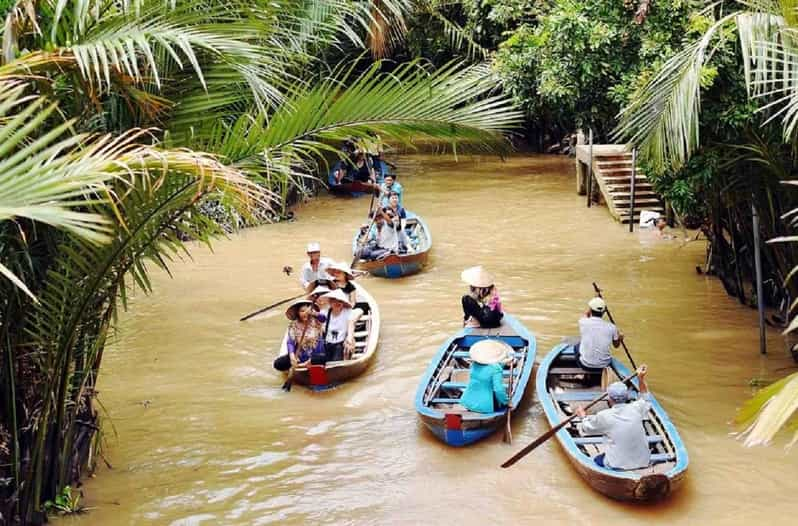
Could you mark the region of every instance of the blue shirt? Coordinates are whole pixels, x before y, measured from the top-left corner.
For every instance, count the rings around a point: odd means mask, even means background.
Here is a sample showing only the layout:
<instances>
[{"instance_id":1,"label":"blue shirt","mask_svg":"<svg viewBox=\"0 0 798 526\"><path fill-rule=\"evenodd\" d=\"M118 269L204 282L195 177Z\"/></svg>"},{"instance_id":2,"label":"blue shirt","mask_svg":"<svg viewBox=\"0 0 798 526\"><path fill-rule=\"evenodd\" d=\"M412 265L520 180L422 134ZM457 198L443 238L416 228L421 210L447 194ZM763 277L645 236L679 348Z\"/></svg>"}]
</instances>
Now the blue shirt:
<instances>
[{"instance_id":1,"label":"blue shirt","mask_svg":"<svg viewBox=\"0 0 798 526\"><path fill-rule=\"evenodd\" d=\"M389 192L396 192L398 195L398 203L401 208L403 201L403 189L400 183L394 180L389 190L386 184L381 184L381 191L383 195L380 206L384 208L389 206Z\"/></svg>"},{"instance_id":2,"label":"blue shirt","mask_svg":"<svg viewBox=\"0 0 798 526\"><path fill-rule=\"evenodd\" d=\"M484 365L472 361L470 368L470 376L469 383L460 400L460 404L472 411L483 413L491 413L495 411L494 398L502 405L508 405L507 390L502 380L502 366L498 364Z\"/></svg>"}]
</instances>

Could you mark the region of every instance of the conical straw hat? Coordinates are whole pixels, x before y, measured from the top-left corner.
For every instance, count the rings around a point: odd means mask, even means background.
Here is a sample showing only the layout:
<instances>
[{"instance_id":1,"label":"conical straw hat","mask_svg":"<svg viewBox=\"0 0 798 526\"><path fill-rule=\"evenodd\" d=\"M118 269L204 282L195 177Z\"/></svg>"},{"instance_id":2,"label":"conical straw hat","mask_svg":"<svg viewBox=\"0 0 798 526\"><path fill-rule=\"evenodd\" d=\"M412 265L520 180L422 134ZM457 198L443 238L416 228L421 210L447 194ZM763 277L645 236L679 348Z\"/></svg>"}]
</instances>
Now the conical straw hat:
<instances>
[{"instance_id":1,"label":"conical straw hat","mask_svg":"<svg viewBox=\"0 0 798 526\"><path fill-rule=\"evenodd\" d=\"M492 286L495 282L494 276L488 272L481 266L475 266L464 270L461 274L461 280L470 285L470 286L483 288Z\"/></svg>"},{"instance_id":2,"label":"conical straw hat","mask_svg":"<svg viewBox=\"0 0 798 526\"><path fill-rule=\"evenodd\" d=\"M469 355L474 362L486 365L499 363L506 359L512 348L506 343L497 339L485 339L479 341L472 345L469 351Z\"/></svg>"},{"instance_id":3,"label":"conical straw hat","mask_svg":"<svg viewBox=\"0 0 798 526\"><path fill-rule=\"evenodd\" d=\"M343 303L347 306L351 308L353 306L350 302L349 298L346 293L344 293L341 289L337 289L333 291L325 294L319 299L331 300L335 300L339 301Z\"/></svg>"},{"instance_id":4,"label":"conical straw hat","mask_svg":"<svg viewBox=\"0 0 798 526\"><path fill-rule=\"evenodd\" d=\"M354 279L354 271L345 263L341 262L337 262L328 266L326 270L336 270L345 273L349 279Z\"/></svg>"},{"instance_id":5,"label":"conical straw hat","mask_svg":"<svg viewBox=\"0 0 798 526\"><path fill-rule=\"evenodd\" d=\"M318 307L310 300L302 298L295 301L289 305L285 312L286 317L290 320L296 320L297 318L298 309L303 305L308 305L312 306L314 310L318 310Z\"/></svg>"}]
</instances>

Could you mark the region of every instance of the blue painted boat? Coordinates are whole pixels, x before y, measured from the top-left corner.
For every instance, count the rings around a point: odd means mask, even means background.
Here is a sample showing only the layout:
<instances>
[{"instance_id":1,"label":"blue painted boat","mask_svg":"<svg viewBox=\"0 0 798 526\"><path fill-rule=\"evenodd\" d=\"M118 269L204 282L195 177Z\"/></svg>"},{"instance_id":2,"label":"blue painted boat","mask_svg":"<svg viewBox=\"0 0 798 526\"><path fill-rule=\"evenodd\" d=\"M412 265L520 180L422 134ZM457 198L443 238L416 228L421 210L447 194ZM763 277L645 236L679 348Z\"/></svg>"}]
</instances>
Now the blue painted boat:
<instances>
[{"instance_id":1,"label":"blue painted boat","mask_svg":"<svg viewBox=\"0 0 798 526\"><path fill-rule=\"evenodd\" d=\"M358 260L353 268L366 271L375 276L386 278L399 278L420 272L426 264L432 244L431 231L422 217L406 210L405 233L409 242L408 253L398 254L393 253L380 260ZM359 249L360 232L357 232L353 239L352 245L353 257Z\"/></svg>"},{"instance_id":2,"label":"blue painted boat","mask_svg":"<svg viewBox=\"0 0 798 526\"><path fill-rule=\"evenodd\" d=\"M689 462L687 451L674 425L653 394L649 393L651 409L643 423L652 453L652 465L642 469L623 471L609 469L598 466L592 459L606 450L608 444L603 436L582 436L577 419L556 433L556 437L573 465L582 477L596 490L615 499L633 501L645 501L661 499L677 489L686 476ZM602 394L600 387L600 374L587 374L575 361L573 344L563 343L554 347L539 365L536 380L537 397L551 426L555 426L573 414L576 405L585 405ZM631 371L614 358L610 366L615 376L611 381L629 376ZM605 401L591 408L592 413L609 407ZM639 383L635 379L631 381L636 389Z\"/></svg>"},{"instance_id":3,"label":"blue painted boat","mask_svg":"<svg viewBox=\"0 0 798 526\"><path fill-rule=\"evenodd\" d=\"M513 377L511 397L512 405L517 407L523 397L532 372L536 351L536 338L513 316L505 314L500 327L495 329L465 328L444 342L432 360L419 385L415 400L416 409L423 423L436 437L451 446L465 446L485 438L506 424L507 409L491 413L480 413L469 411L458 402L468 383L470 362L468 351L473 344L484 339L500 339L513 348L515 361L512 372ZM506 364L504 373L506 385L510 379L510 366Z\"/></svg>"}]
</instances>

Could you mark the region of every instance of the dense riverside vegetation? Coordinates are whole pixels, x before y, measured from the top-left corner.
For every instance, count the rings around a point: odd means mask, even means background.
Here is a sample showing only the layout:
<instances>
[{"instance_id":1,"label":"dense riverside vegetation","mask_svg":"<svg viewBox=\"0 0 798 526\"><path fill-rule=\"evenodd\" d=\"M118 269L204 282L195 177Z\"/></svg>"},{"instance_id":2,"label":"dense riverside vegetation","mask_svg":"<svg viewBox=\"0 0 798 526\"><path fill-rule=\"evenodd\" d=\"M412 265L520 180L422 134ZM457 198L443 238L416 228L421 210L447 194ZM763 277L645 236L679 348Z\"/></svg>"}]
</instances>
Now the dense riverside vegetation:
<instances>
[{"instance_id":1,"label":"dense riverside vegetation","mask_svg":"<svg viewBox=\"0 0 798 526\"><path fill-rule=\"evenodd\" d=\"M437 69L423 62L387 63L371 61L363 49L372 44L374 53L398 39L412 5L404 0L372 2L337 0L232 1L228 0L20 0L4 6L3 50L0 71L0 347L0 522L42 522L47 508L67 510L78 506L68 492L95 453L101 436L95 387L109 334L131 288L150 291L149 272L156 267L168 271L169 262L186 251L185 239L208 241L223 230L201 207L209 202L247 218L282 206L292 190L303 188L302 179L324 169L323 160L337 154L340 139L378 133L387 140L406 143L428 139L472 143L484 148L504 149L502 133L519 123L521 115L496 90L495 78L488 67L450 62Z\"/></svg>"}]
</instances>

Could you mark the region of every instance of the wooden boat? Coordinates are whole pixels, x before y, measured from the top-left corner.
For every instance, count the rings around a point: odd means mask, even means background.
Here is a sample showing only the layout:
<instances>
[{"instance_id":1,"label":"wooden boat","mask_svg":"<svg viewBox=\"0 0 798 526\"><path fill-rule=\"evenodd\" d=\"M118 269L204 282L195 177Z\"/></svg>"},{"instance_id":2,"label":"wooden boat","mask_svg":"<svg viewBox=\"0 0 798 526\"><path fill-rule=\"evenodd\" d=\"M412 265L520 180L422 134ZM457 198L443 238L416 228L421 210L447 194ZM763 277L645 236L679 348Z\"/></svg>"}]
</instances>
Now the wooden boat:
<instances>
[{"instance_id":1,"label":"wooden boat","mask_svg":"<svg viewBox=\"0 0 798 526\"><path fill-rule=\"evenodd\" d=\"M357 290L357 303L367 303L368 310L357 323L355 329L355 350L351 358L347 360L329 362L324 365L313 365L296 369L293 378L294 383L304 385L315 391L320 391L330 389L345 381L362 373L369 365L376 353L380 330L381 322L379 307L373 297L360 285L355 283ZM287 354L287 330L281 343L280 356Z\"/></svg>"},{"instance_id":2,"label":"wooden boat","mask_svg":"<svg viewBox=\"0 0 798 526\"><path fill-rule=\"evenodd\" d=\"M338 196L345 196L356 197L374 192L375 188L371 183L367 183L355 180L351 180L348 176L341 184L336 184L333 174L342 166L342 161L335 164L328 174L328 187L331 194ZM387 174L388 166L381 160L379 165L375 166L375 171L378 185L382 184L384 179L384 174Z\"/></svg>"},{"instance_id":3,"label":"wooden boat","mask_svg":"<svg viewBox=\"0 0 798 526\"><path fill-rule=\"evenodd\" d=\"M532 372L536 351L535 337L513 316L505 314L500 327L495 329L464 328L442 344L422 378L416 394L415 403L416 409L424 425L437 437L448 445L457 446L468 445L486 437L505 425L507 409L491 413L480 413L469 411L458 402L468 383L470 362L468 351L471 346L481 340L490 338L502 340L513 348L515 359L511 399L513 406L517 406L523 397ZM504 366L505 383L509 383L510 375L509 365Z\"/></svg>"},{"instance_id":4,"label":"wooden boat","mask_svg":"<svg viewBox=\"0 0 798 526\"><path fill-rule=\"evenodd\" d=\"M360 259L353 268L367 271L373 275L386 278L397 278L418 273L427 262L429 252L432 245L432 239L431 232L425 221L419 216L407 210L405 232L411 243L408 252L404 254L391 254L382 259L370 261ZM358 232L353 239L352 248L354 255L359 248L360 233Z\"/></svg>"},{"instance_id":5,"label":"wooden boat","mask_svg":"<svg viewBox=\"0 0 798 526\"><path fill-rule=\"evenodd\" d=\"M593 457L605 451L607 445L603 436L581 436L577 423L579 419L557 432L557 438L571 462L582 477L596 490L612 498L631 501L645 501L663 498L676 489L685 478L689 461L686 449L674 425L653 395L649 393L651 409L644 425L652 453L652 465L642 469L623 471L602 468L594 462ZM554 427L572 414L576 404L585 405L602 394L600 387L600 374L587 374L575 361L573 344L563 343L556 346L539 365L536 380L537 395L550 425ZM611 367L618 379L628 377L631 372L617 360L613 358ZM593 413L608 408L607 402L601 402L589 410ZM638 384L636 378L633 382L636 388Z\"/></svg>"}]
</instances>

